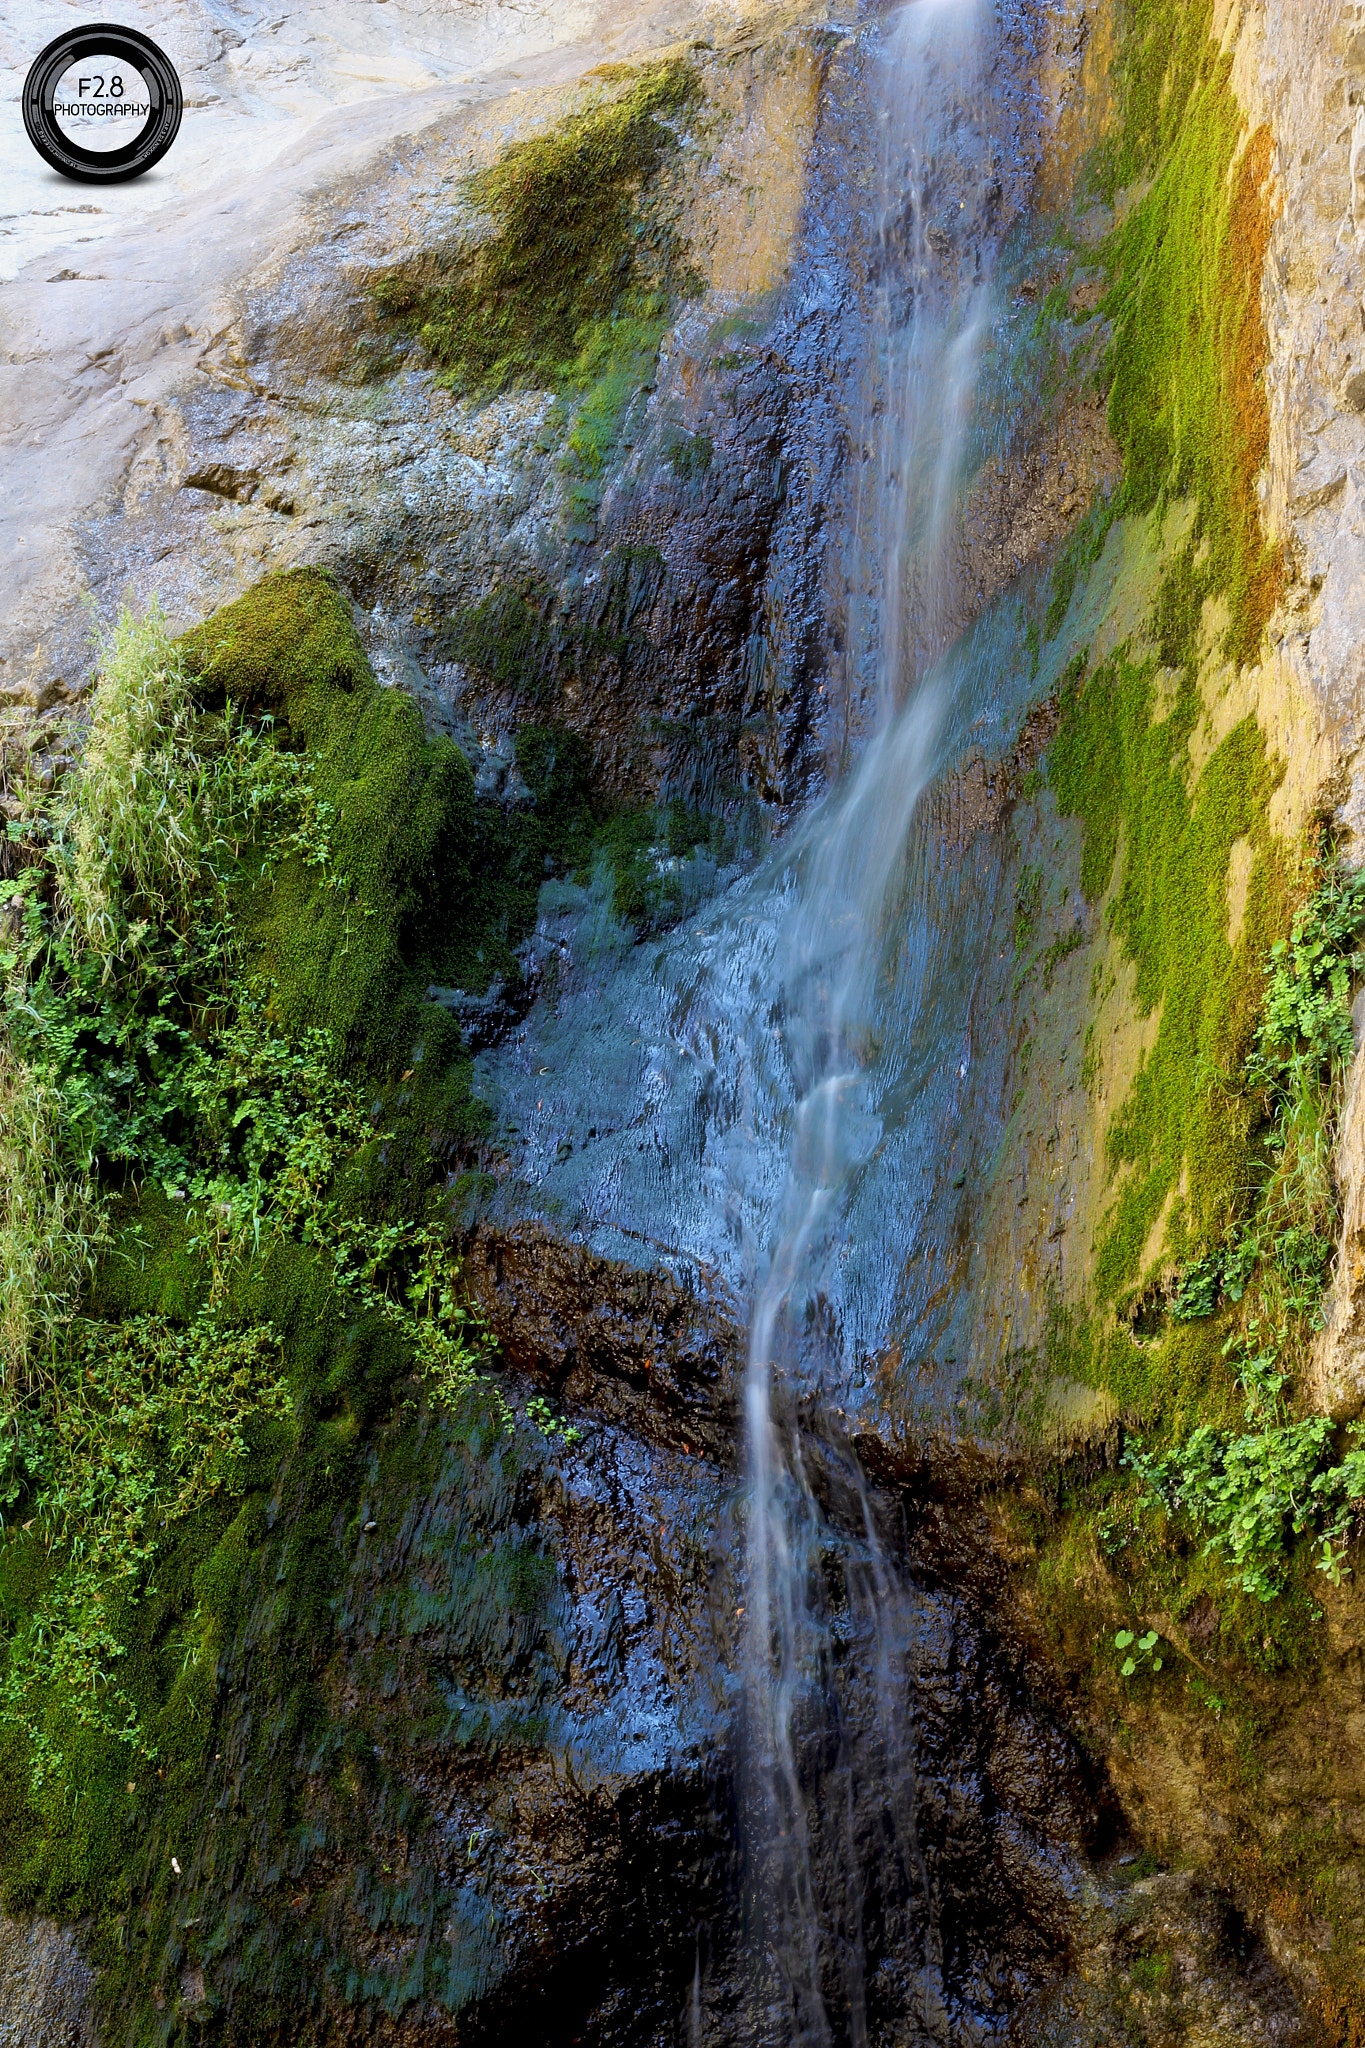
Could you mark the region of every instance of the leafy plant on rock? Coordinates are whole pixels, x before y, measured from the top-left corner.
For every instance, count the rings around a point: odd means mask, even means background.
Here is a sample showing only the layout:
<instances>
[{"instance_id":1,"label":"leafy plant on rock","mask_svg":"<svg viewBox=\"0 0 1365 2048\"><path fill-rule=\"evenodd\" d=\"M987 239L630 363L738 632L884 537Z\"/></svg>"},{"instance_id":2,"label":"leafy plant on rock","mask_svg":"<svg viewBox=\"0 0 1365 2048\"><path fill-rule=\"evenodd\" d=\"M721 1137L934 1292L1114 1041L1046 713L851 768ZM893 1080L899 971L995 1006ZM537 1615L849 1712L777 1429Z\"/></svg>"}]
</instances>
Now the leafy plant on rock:
<instances>
[{"instance_id":1,"label":"leafy plant on rock","mask_svg":"<svg viewBox=\"0 0 1365 2048\"><path fill-rule=\"evenodd\" d=\"M1312 1330L1318 1327L1337 1223L1337 1203L1330 1165L1346 1069L1353 1054L1350 1002L1365 958L1359 948L1365 925L1365 874L1351 874L1329 855L1316 888L1295 914L1290 933L1270 950L1264 1004L1240 1085L1246 1097L1264 1105L1268 1170L1250 1214L1182 1274L1170 1311L1179 1322L1211 1318L1223 1302L1242 1309L1242 1325L1225 1340L1224 1355L1235 1359L1248 1427L1239 1435L1207 1423L1160 1457L1135 1444L1125 1454L1151 1502L1205 1534L1203 1555L1221 1557L1247 1594L1271 1602L1283 1588L1290 1544L1305 1534L1319 1547L1318 1567L1336 1584L1342 1576L1346 1539L1365 1491L1365 1429L1354 1425L1339 1456L1337 1428L1327 1416L1292 1417L1286 1390Z\"/></svg>"},{"instance_id":2,"label":"leafy plant on rock","mask_svg":"<svg viewBox=\"0 0 1365 2048\"><path fill-rule=\"evenodd\" d=\"M330 804L316 794L311 754L281 746L270 712L206 708L185 656L155 608L138 622L125 612L107 643L79 765L48 791L30 774L8 834L9 914L0 1018L0 1516L42 1561L0 1652L0 1725L24 1731L35 1788L67 1770L64 1746L80 1730L153 1755L141 1708L119 1675L131 1641L128 1619L152 1586L167 1533L247 1484L249 1436L274 1423L292 1431L296 1401L273 1320L249 1304L243 1279L272 1246L330 1247L335 1295L356 1314L383 1313L434 1398L454 1404L474 1387L487 1333L462 1300L445 1232L423 1219L384 1229L339 1199L343 1170L381 1141L329 1029L304 1023L282 1029L274 980L251 966L238 904L271 893L281 863L317 876L347 935L357 884L333 856ZM158 1238L173 1245L174 1307L130 1314L100 1312L119 1268L158 1262Z\"/></svg>"},{"instance_id":3,"label":"leafy plant on rock","mask_svg":"<svg viewBox=\"0 0 1365 2048\"><path fill-rule=\"evenodd\" d=\"M1154 1675L1163 1669L1164 1659L1156 1653L1160 1640L1158 1632L1152 1628L1139 1637L1130 1629L1121 1629L1114 1637L1114 1647L1125 1654L1119 1673L1125 1680L1134 1677L1144 1663Z\"/></svg>"}]
</instances>

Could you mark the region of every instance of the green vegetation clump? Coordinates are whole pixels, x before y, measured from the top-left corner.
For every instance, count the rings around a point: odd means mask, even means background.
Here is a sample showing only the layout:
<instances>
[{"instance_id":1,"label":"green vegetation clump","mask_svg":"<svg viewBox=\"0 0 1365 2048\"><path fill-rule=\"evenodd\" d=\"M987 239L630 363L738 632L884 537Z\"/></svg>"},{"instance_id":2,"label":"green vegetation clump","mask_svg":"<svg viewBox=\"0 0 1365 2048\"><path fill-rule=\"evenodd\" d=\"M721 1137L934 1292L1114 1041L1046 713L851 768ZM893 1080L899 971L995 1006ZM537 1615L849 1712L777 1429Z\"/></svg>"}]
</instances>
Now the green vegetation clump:
<instances>
[{"instance_id":1,"label":"green vegetation clump","mask_svg":"<svg viewBox=\"0 0 1365 2048\"><path fill-rule=\"evenodd\" d=\"M638 68L603 67L606 83L628 80L624 90L570 117L556 131L516 144L466 182L465 192L490 227L439 266L427 261L390 271L373 289L380 317L413 327L447 383L474 396L491 396L515 383L552 390L575 403L560 463L568 481L568 510L575 532L590 536L603 477L619 444L630 405L653 378L660 346L677 301L701 288L661 177L701 96L696 70L681 60L667 60Z\"/></svg>"},{"instance_id":2,"label":"green vegetation clump","mask_svg":"<svg viewBox=\"0 0 1365 2048\"><path fill-rule=\"evenodd\" d=\"M273 576L176 647L158 617L122 623L106 655L81 766L53 791L33 777L5 847L8 895L0 1033L0 1246L6 1272L0 1390L0 1891L9 1907L92 1919L109 2040L169 2043L214 2021L229 2039L284 2038L298 2009L341 1996L395 2017L416 1996L454 2010L497 1973L495 1934L454 1878L414 1862L400 1885L379 1872L420 1825L420 1802L386 1754L395 1698L412 1740L468 1745L499 1715L507 1738L535 1746L553 1732L555 1569L527 1524L547 1433L515 1421L482 1367L488 1342L459 1285L451 1176L483 1129L455 1025L426 995L427 976L458 972L509 914L474 887L480 824L468 766L447 741L427 742L414 706L376 685L339 592L319 571ZM362 1506L422 1498L423 1519L402 1537L411 1572L398 1596L369 1581ZM563 771L554 740L526 750L545 797ZM208 1966L209 2002L186 2004L181 1966ZM341 1668L360 1671L360 1698L338 1712ZM163 848L156 820L174 800L178 828ZM355 1611L370 1645L355 1662ZM431 1670L459 1674L443 1699Z\"/></svg>"},{"instance_id":3,"label":"green vegetation clump","mask_svg":"<svg viewBox=\"0 0 1365 2048\"><path fill-rule=\"evenodd\" d=\"M692 434L677 432L667 438L663 453L675 475L684 482L696 481L708 474L714 455L714 444L711 436L703 432Z\"/></svg>"},{"instance_id":4,"label":"green vegetation clump","mask_svg":"<svg viewBox=\"0 0 1365 2048\"><path fill-rule=\"evenodd\" d=\"M1230 1575L1238 1592L1261 1606L1278 1600L1292 1579L1299 1537L1312 1538L1318 1569L1339 1583L1351 1534L1365 1502L1365 1430L1342 1431L1326 1415L1295 1416L1289 1390L1306 1366L1334 1250L1339 1215L1331 1163L1345 1075L1352 1053L1351 1000L1365 961L1365 877L1347 875L1327 850L1319 855L1319 883L1265 957L1263 998L1236 1071L1205 1069L1204 1090L1234 1133L1242 1176L1226 1189L1226 1206L1205 1212L1205 1248L1188 1260L1175 1283L1149 1285L1143 1320L1153 1341L1141 1346L1116 1329L1107 1340L1093 1326L1081 1334L1072 1369L1099 1375L1146 1418L1152 1436L1130 1439L1123 1458L1147 1506ZM1227 1399L1229 1374L1242 1396L1240 1428ZM1132 1097L1114 1129L1131 1128Z\"/></svg>"},{"instance_id":5,"label":"green vegetation clump","mask_svg":"<svg viewBox=\"0 0 1365 2048\"><path fill-rule=\"evenodd\" d=\"M1245 1431L1236 1435L1205 1423L1166 1455L1151 1455L1139 1444L1130 1445L1124 1459L1140 1480L1149 1504L1184 1519L1207 1538L1203 1554L1221 1559L1239 1579L1241 1590L1264 1604L1276 1599L1284 1588L1291 1540L1309 1532L1320 1547L1318 1568L1339 1584L1348 1535L1365 1494L1365 1428L1352 1430L1352 1446L1341 1459L1334 1456L1336 1429L1329 1417L1290 1418L1284 1393L1287 1377L1274 1343L1252 1350L1239 1336L1229 1340L1241 1353L1239 1378L1246 1394Z\"/></svg>"},{"instance_id":6,"label":"green vegetation clump","mask_svg":"<svg viewBox=\"0 0 1365 2048\"><path fill-rule=\"evenodd\" d=\"M3 1236L16 1287L6 1306L6 1372L0 1416L0 1508L26 1504L57 1567L6 1651L1 1701L35 1746L35 1783L64 1765L50 1722L70 1694L78 1721L149 1755L139 1705L114 1675L121 1650L101 1611L110 1583L134 1600L154 1568L158 1530L189 1515L241 1465L247 1420L286 1412L279 1341L269 1321L235 1319L223 1308L236 1269L274 1235L305 1243L345 1234L332 1192L345 1159L375 1141L355 1085L384 1079L393 1051L368 1021L417 1004L410 982L427 864L469 818L469 772L453 750L403 738L360 653L344 608L324 579L297 572L230 610L190 654L169 644L159 615L121 622L107 650L81 765L48 802L34 791L12 837L26 883L0 1022L9 1085L3 1143L18 1168L4 1195ZM157 1309L123 1318L75 1313L78 1281L99 1301L102 1260L129 1257L140 1217L182 1204L180 1317ZM426 1248L427 1311L408 1334L431 1364L463 1313L434 1287ZM196 660L201 676L237 686L218 712L197 709L188 677ZM302 752L283 753L272 718L277 711ZM238 706L266 699L271 714L250 726ZM379 1264L415 1244L405 1222ZM332 1006L349 1028L343 1038L316 1020ZM121 1243L110 1244L114 1212L124 1217Z\"/></svg>"}]
</instances>

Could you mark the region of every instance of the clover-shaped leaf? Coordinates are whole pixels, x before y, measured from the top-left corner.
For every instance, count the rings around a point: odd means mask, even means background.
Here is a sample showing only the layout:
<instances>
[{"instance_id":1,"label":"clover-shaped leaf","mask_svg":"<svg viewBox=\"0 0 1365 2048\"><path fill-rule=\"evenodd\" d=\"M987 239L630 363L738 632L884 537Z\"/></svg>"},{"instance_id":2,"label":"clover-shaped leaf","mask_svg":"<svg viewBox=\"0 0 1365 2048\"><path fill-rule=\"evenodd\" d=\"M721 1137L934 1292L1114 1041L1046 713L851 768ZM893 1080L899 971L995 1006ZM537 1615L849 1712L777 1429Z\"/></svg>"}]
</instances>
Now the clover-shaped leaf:
<instances>
[{"instance_id":1,"label":"clover-shaped leaf","mask_svg":"<svg viewBox=\"0 0 1365 2048\"><path fill-rule=\"evenodd\" d=\"M1134 1642L1134 1636L1132 1631L1125 1629L1118 1631L1114 1639L1115 1647L1122 1650L1127 1648Z\"/></svg>"},{"instance_id":2,"label":"clover-shaped leaf","mask_svg":"<svg viewBox=\"0 0 1365 2048\"><path fill-rule=\"evenodd\" d=\"M1133 1658L1126 1658L1121 1668L1121 1675L1125 1678L1131 1678L1135 1673L1137 1668Z\"/></svg>"}]
</instances>

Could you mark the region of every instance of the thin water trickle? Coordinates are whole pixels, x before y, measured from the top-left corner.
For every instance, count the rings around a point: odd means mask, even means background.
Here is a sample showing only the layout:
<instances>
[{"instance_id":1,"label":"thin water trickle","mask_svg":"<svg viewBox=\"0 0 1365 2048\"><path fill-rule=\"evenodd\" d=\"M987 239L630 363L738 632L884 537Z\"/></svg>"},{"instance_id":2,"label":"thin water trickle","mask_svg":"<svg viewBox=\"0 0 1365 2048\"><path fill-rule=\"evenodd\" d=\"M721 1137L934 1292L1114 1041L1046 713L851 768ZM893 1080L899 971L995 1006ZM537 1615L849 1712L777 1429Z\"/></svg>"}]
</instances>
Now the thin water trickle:
<instances>
[{"instance_id":1,"label":"thin water trickle","mask_svg":"<svg viewBox=\"0 0 1365 2048\"><path fill-rule=\"evenodd\" d=\"M947 273L934 246L935 148L973 108L982 61L975 0L918 0L903 10L886 46L878 339L882 354L876 487L859 508L873 569L871 602L862 609L877 681L874 731L845 787L802 828L775 954L784 1038L796 1096L778 1231L753 1303L745 1393L749 1469L746 1706L748 1912L761 2039L805 2044L862 2043L869 2034L861 1800L875 1799L904 1900L918 1894L923 2024L942 1965L935 1911L915 1823L913 1742L905 1707L913 1614L879 1540L858 1471L845 1454L842 1486L861 1501L861 1543L836 1538L807 1467L811 1419L777 1396L777 1376L810 1299L810 1280L830 1263L826 1238L846 1224L845 1192L881 1140L869 1058L892 915L901 904L910 824L935 767L948 683L931 665L951 635L956 603L953 538L990 281ZM874 1757L851 1758L832 1666L840 1623L871 1659ZM835 1552L843 1584L831 1599L826 1557ZM836 1786L848 1806L840 1829L830 1809Z\"/></svg>"}]
</instances>

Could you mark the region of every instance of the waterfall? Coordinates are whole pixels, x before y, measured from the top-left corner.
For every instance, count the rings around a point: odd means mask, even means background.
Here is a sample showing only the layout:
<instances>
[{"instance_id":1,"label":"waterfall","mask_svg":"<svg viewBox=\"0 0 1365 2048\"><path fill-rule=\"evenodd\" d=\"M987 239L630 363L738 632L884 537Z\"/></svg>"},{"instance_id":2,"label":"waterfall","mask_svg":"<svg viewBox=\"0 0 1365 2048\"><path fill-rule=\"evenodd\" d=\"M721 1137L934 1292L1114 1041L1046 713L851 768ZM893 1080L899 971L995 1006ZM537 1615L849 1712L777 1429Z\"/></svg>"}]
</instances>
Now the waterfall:
<instances>
[{"instance_id":1,"label":"waterfall","mask_svg":"<svg viewBox=\"0 0 1365 2048\"><path fill-rule=\"evenodd\" d=\"M939 216L959 188L939 174L935 153L973 104L983 57L975 0L912 0L895 21L883 52L884 124L874 451L858 516L870 587L855 614L864 644L855 653L876 677L870 736L844 786L801 827L787 857L792 884L776 946L782 1036L795 1092L786 1183L774 1243L753 1302L745 1393L749 1477L745 1815L751 1937L763 2040L859 2044L869 2036L863 1946L868 1840L899 1874L879 1881L878 1913L886 1913L890 1891L918 1903L918 2019L932 2033L941 1957L933 1900L915 1825L913 1744L904 1722L905 1670L914 1632L914 1604L894 1578L852 1456L820 1431L818 1417L782 1395L785 1350L814 1310L810 1275L826 1266L849 1184L875 1151L881 1132L869 1078L887 930L898 909L912 818L934 769L948 686L931 667L955 631L954 529L989 286L973 265L943 260L952 239ZM831 1665L855 1641L876 1689L876 1758L849 1755ZM873 1829L857 1805L878 1802Z\"/></svg>"}]
</instances>

